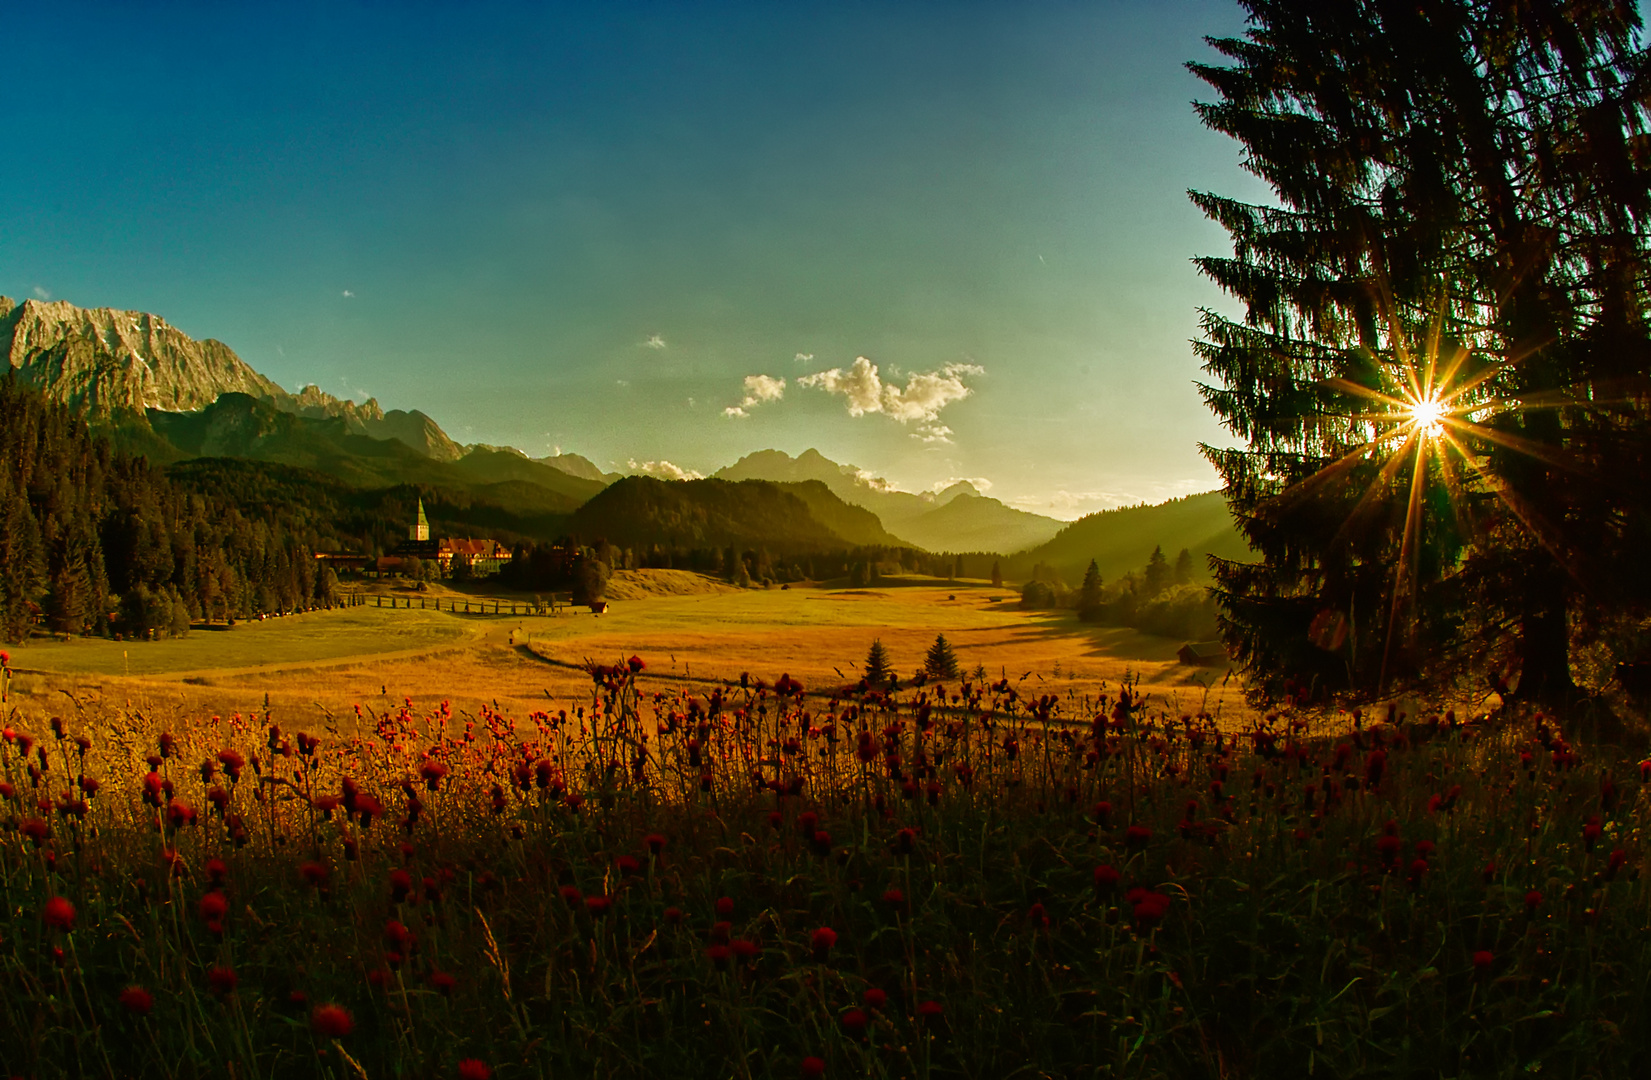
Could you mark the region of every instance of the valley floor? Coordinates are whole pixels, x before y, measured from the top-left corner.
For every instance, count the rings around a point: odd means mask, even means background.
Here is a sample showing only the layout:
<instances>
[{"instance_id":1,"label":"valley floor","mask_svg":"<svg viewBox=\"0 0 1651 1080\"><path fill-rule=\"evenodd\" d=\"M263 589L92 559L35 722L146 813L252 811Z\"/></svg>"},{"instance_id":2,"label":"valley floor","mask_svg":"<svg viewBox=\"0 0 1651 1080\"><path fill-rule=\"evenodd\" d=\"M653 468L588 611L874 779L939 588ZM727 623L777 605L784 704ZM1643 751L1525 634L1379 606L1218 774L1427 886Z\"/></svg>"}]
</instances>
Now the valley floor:
<instances>
[{"instance_id":1,"label":"valley floor","mask_svg":"<svg viewBox=\"0 0 1651 1080\"><path fill-rule=\"evenodd\" d=\"M99 702L157 713L260 712L267 700L280 719L295 726L324 723L330 717L348 728L358 703L379 713L408 696L419 703L447 699L455 710L473 712L484 702L514 713L565 706L588 698L592 684L585 663L611 664L637 654L647 663L644 689L712 688L745 675L771 683L787 673L814 691L854 682L872 640L881 639L899 676L910 679L937 633L947 636L965 673L982 667L992 680L1008 677L1025 697L1114 694L1123 678L1137 678L1154 705L1177 715L1206 707L1233 721L1244 714L1239 685L1221 669L1184 667L1175 660L1181 641L1078 623L1071 614L1019 610L1014 591L969 583L897 582L870 589L807 588L740 590L681 571L631 571L616 581L609 612L596 617L583 608L564 609L554 616L496 616L368 606L290 616L158 642L36 642L14 648L13 702L26 718ZM425 598L460 595L438 587Z\"/></svg>"}]
</instances>

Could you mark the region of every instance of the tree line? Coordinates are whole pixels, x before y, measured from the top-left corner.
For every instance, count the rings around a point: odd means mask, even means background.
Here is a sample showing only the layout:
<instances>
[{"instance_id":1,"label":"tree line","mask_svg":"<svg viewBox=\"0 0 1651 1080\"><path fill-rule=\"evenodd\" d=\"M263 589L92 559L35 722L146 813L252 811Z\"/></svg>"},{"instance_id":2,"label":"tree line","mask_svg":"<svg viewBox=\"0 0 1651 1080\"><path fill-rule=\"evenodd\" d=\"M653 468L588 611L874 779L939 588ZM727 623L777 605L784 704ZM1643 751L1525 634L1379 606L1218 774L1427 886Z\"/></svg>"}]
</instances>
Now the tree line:
<instances>
[{"instance_id":1,"label":"tree line","mask_svg":"<svg viewBox=\"0 0 1651 1080\"><path fill-rule=\"evenodd\" d=\"M1104 582L1096 561L1091 559L1079 588L1073 591L1048 564L1040 562L1033 567L1031 579L1022 586L1021 607L1028 609L1074 608L1083 621L1116 626L1127 626L1160 636L1199 640L1213 637L1216 631L1216 608L1208 588L1194 583L1194 560L1188 548L1181 549L1172 565L1159 544L1155 546L1145 565L1108 584Z\"/></svg>"}]
</instances>

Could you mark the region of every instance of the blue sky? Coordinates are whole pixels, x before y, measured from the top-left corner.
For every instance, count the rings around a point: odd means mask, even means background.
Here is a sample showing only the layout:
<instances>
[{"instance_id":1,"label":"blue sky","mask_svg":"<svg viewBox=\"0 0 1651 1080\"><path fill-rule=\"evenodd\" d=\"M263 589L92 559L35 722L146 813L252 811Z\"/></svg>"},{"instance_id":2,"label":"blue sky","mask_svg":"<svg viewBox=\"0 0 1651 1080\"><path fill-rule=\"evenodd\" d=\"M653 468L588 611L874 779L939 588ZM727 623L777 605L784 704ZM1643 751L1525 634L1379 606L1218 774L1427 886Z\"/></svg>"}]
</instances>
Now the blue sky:
<instances>
[{"instance_id":1,"label":"blue sky","mask_svg":"<svg viewBox=\"0 0 1651 1080\"><path fill-rule=\"evenodd\" d=\"M1225 440L1193 388L1197 307L1226 305L1189 260L1227 245L1184 197L1189 186L1259 198L1231 142L1199 127L1189 101L1208 96L1180 64L1210 55L1201 37L1242 31L1234 3L1189 3L451 4L49 6L16 23L9 61L8 151L0 161L0 292L155 312L194 336L219 338L276 381L428 412L457 439L582 453L607 467L663 461L706 474L756 448L817 449L913 490L969 476L1012 504L1063 517L1217 486L1195 443Z\"/></svg>"}]
</instances>

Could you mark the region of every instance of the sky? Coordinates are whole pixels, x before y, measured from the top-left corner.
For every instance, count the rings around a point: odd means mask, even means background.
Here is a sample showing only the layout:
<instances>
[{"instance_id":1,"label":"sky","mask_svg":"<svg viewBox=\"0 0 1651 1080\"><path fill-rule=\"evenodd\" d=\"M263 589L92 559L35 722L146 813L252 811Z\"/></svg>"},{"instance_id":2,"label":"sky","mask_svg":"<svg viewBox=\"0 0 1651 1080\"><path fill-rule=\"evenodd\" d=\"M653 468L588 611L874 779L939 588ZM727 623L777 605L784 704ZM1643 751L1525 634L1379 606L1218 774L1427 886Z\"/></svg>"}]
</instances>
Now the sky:
<instances>
[{"instance_id":1,"label":"sky","mask_svg":"<svg viewBox=\"0 0 1651 1080\"><path fill-rule=\"evenodd\" d=\"M1243 32L1235 2L893 2L880 3L326 4L45 5L18 24L8 63L7 151L0 155L0 294L154 312L192 336L219 339L276 382L428 413L457 440L584 455L608 469L707 474L756 449L817 450L915 491L966 478L1011 505L1061 518L1218 487L1197 443L1231 444L1195 389L1199 307L1233 310L1191 261L1231 247L1185 197L1188 187L1261 200L1265 191L1239 167L1239 147L1200 125L1190 103L1213 95L1181 65L1214 56L1202 38Z\"/></svg>"}]
</instances>

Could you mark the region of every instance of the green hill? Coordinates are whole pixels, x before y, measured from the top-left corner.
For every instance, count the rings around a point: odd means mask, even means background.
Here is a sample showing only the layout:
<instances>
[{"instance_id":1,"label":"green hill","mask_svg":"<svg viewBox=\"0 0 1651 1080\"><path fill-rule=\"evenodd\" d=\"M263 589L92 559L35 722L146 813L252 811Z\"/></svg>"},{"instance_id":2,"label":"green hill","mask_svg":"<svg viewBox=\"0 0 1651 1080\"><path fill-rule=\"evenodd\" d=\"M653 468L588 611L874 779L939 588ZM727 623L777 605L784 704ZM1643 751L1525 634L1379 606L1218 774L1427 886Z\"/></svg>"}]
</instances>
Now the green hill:
<instances>
[{"instance_id":1,"label":"green hill","mask_svg":"<svg viewBox=\"0 0 1651 1080\"><path fill-rule=\"evenodd\" d=\"M199 412L147 411L149 430L182 457L238 458L286 465L327 475L356 488L380 488L401 485L439 486L459 490L511 482L528 484L538 489L530 499L535 510L567 514L603 487L599 481L584 479L507 451L479 447L455 461L437 461L397 439L379 439L351 432L344 418L298 416L245 394L229 392ZM143 433L127 421L119 440L134 449L148 449Z\"/></svg>"},{"instance_id":2,"label":"green hill","mask_svg":"<svg viewBox=\"0 0 1651 1080\"><path fill-rule=\"evenodd\" d=\"M737 482L715 479L668 481L633 475L617 481L580 507L571 517L568 530L583 543L605 540L620 546L699 549L724 546L763 547L776 554L830 551L862 546L871 535L870 526L821 485L793 485L751 480ZM852 534L838 532L828 520Z\"/></svg>"},{"instance_id":3,"label":"green hill","mask_svg":"<svg viewBox=\"0 0 1651 1080\"><path fill-rule=\"evenodd\" d=\"M1077 585L1091 559L1095 560L1104 579L1110 581L1144 565L1155 546L1161 546L1171 561L1182 547L1192 552L1200 579L1208 576L1206 556L1211 554L1230 559L1249 558L1248 548L1234 526L1221 492L1208 492L1150 506L1131 507L1099 512L1074 521L1048 542L1012 557L1004 566L1005 575L1026 579L1038 562L1050 565L1068 584Z\"/></svg>"}]
</instances>

